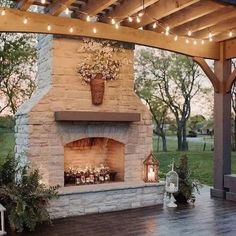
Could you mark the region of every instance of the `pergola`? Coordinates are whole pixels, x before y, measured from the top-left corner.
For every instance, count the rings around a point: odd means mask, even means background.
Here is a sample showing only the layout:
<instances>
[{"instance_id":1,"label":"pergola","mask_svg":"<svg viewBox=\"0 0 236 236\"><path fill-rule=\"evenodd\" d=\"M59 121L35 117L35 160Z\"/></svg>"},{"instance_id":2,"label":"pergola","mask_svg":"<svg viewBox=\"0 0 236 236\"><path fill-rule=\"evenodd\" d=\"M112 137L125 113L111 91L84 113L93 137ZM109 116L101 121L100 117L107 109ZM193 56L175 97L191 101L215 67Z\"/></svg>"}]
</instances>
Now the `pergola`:
<instances>
[{"instance_id":1,"label":"pergola","mask_svg":"<svg viewBox=\"0 0 236 236\"><path fill-rule=\"evenodd\" d=\"M114 40L136 44L149 46L184 54L193 58L201 67L210 80L214 88L214 106L215 110L214 117L215 121L214 136L214 187L211 192L211 196L232 199L234 195L227 193L229 187L228 182L228 178L234 182L233 176L230 176L231 172L231 88L236 76L236 69L231 71L231 59L236 57L236 1L232 0L223 0L221 1L207 0L93 0L12 0L14 7L10 8L0 8L0 32L17 32L54 34L89 37ZM211 59L215 61L214 72L206 63L205 59ZM41 13L37 13L34 6L40 6L36 9Z\"/></svg>"}]
</instances>

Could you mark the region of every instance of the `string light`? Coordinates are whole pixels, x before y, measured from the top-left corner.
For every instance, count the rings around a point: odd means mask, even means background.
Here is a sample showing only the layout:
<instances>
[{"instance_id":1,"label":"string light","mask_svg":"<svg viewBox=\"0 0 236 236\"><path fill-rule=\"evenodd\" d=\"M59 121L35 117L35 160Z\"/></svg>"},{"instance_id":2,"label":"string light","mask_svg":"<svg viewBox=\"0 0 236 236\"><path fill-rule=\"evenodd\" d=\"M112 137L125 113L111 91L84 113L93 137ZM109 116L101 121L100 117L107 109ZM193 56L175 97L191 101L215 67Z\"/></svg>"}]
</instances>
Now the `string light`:
<instances>
[{"instance_id":1,"label":"string light","mask_svg":"<svg viewBox=\"0 0 236 236\"><path fill-rule=\"evenodd\" d=\"M4 10L1 11L1 16L5 16L6 15L6 11Z\"/></svg>"},{"instance_id":2,"label":"string light","mask_svg":"<svg viewBox=\"0 0 236 236\"><path fill-rule=\"evenodd\" d=\"M111 19L111 24L113 24L113 26L116 22L114 18Z\"/></svg>"},{"instance_id":3,"label":"string light","mask_svg":"<svg viewBox=\"0 0 236 236\"><path fill-rule=\"evenodd\" d=\"M232 37L233 35L232 31L229 32L229 37Z\"/></svg>"},{"instance_id":4,"label":"string light","mask_svg":"<svg viewBox=\"0 0 236 236\"><path fill-rule=\"evenodd\" d=\"M142 30L143 30L143 27L140 27L137 29Z\"/></svg>"},{"instance_id":5,"label":"string light","mask_svg":"<svg viewBox=\"0 0 236 236\"><path fill-rule=\"evenodd\" d=\"M188 44L189 43L189 39L188 38L184 41Z\"/></svg>"},{"instance_id":6,"label":"string light","mask_svg":"<svg viewBox=\"0 0 236 236\"><path fill-rule=\"evenodd\" d=\"M174 38L175 42L176 41L178 40L178 36L176 35Z\"/></svg>"},{"instance_id":7,"label":"string light","mask_svg":"<svg viewBox=\"0 0 236 236\"><path fill-rule=\"evenodd\" d=\"M86 21L89 22L91 21L91 17L89 15L86 17Z\"/></svg>"},{"instance_id":8,"label":"string light","mask_svg":"<svg viewBox=\"0 0 236 236\"><path fill-rule=\"evenodd\" d=\"M192 32L189 30L187 34L189 37L192 35Z\"/></svg>"},{"instance_id":9,"label":"string light","mask_svg":"<svg viewBox=\"0 0 236 236\"><path fill-rule=\"evenodd\" d=\"M144 12L142 11L138 13L138 16L141 17L144 15Z\"/></svg>"},{"instance_id":10,"label":"string light","mask_svg":"<svg viewBox=\"0 0 236 236\"><path fill-rule=\"evenodd\" d=\"M157 24L158 23L154 22L153 27L155 30L157 28Z\"/></svg>"},{"instance_id":11,"label":"string light","mask_svg":"<svg viewBox=\"0 0 236 236\"><path fill-rule=\"evenodd\" d=\"M45 4L46 2L46 0L41 0L41 4Z\"/></svg>"},{"instance_id":12,"label":"string light","mask_svg":"<svg viewBox=\"0 0 236 236\"><path fill-rule=\"evenodd\" d=\"M74 31L73 27L70 27L69 32L71 33L75 32Z\"/></svg>"},{"instance_id":13,"label":"string light","mask_svg":"<svg viewBox=\"0 0 236 236\"><path fill-rule=\"evenodd\" d=\"M141 22L141 20L139 16L136 17L136 22L139 23Z\"/></svg>"},{"instance_id":14,"label":"string light","mask_svg":"<svg viewBox=\"0 0 236 236\"><path fill-rule=\"evenodd\" d=\"M115 25L116 30L117 29L119 29L119 24L117 22Z\"/></svg>"},{"instance_id":15,"label":"string light","mask_svg":"<svg viewBox=\"0 0 236 236\"><path fill-rule=\"evenodd\" d=\"M97 33L97 29L95 28L93 28L93 33L96 34Z\"/></svg>"},{"instance_id":16,"label":"string light","mask_svg":"<svg viewBox=\"0 0 236 236\"><path fill-rule=\"evenodd\" d=\"M69 8L66 8L65 13L67 16L69 13Z\"/></svg>"},{"instance_id":17,"label":"string light","mask_svg":"<svg viewBox=\"0 0 236 236\"><path fill-rule=\"evenodd\" d=\"M170 29L170 28L171 27L167 26L165 32L165 33L168 37Z\"/></svg>"},{"instance_id":18,"label":"string light","mask_svg":"<svg viewBox=\"0 0 236 236\"><path fill-rule=\"evenodd\" d=\"M201 40L201 41L202 46L205 42L204 40Z\"/></svg>"},{"instance_id":19,"label":"string light","mask_svg":"<svg viewBox=\"0 0 236 236\"><path fill-rule=\"evenodd\" d=\"M28 19L26 18L24 18L23 23L26 24L28 23Z\"/></svg>"},{"instance_id":20,"label":"string light","mask_svg":"<svg viewBox=\"0 0 236 236\"><path fill-rule=\"evenodd\" d=\"M47 28L48 31L51 31L51 25L48 25Z\"/></svg>"},{"instance_id":21,"label":"string light","mask_svg":"<svg viewBox=\"0 0 236 236\"><path fill-rule=\"evenodd\" d=\"M193 43L195 45L197 45L197 41L195 39Z\"/></svg>"},{"instance_id":22,"label":"string light","mask_svg":"<svg viewBox=\"0 0 236 236\"><path fill-rule=\"evenodd\" d=\"M129 15L128 20L130 23L133 22L133 18L130 16Z\"/></svg>"}]
</instances>

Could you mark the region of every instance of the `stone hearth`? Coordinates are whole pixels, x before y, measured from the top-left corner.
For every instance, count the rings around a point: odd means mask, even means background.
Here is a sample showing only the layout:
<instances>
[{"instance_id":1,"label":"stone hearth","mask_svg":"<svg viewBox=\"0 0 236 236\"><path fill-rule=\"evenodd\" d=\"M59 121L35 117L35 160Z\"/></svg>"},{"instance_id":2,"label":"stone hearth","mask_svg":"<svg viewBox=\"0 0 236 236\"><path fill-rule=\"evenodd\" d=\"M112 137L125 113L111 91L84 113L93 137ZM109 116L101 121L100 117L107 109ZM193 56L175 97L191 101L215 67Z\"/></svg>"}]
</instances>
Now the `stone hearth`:
<instances>
[{"instance_id":1,"label":"stone hearth","mask_svg":"<svg viewBox=\"0 0 236 236\"><path fill-rule=\"evenodd\" d=\"M134 80L133 61L134 54L132 45L124 45L124 52L119 52L115 56L121 59L126 58L128 63L121 68L121 75L119 79L105 83L105 91L103 104L99 106L92 105L90 87L81 83L76 71L77 66L89 55L81 50L84 41L77 38L72 39L49 35L39 37L39 56L37 80L38 87L34 96L21 107L16 116L16 157L29 162L33 168L38 168L43 177L43 182L50 185L58 185L63 186L60 190L61 198L52 203L51 213L54 217L58 217L139 207L162 203L164 185L160 183L156 184L144 184L143 179L143 161L149 154L152 149L152 121L150 113L133 91ZM106 163L117 172L117 182L95 185L64 187L64 170L71 165L75 166L98 165L102 162ZM118 114L129 113L141 114L137 121L131 121L124 119L119 121L107 119L100 121L95 119L91 120L58 120L56 115L60 112L77 112L114 113ZM80 148L82 140L97 140L97 146ZM94 203L89 205L90 201Z\"/></svg>"}]
</instances>

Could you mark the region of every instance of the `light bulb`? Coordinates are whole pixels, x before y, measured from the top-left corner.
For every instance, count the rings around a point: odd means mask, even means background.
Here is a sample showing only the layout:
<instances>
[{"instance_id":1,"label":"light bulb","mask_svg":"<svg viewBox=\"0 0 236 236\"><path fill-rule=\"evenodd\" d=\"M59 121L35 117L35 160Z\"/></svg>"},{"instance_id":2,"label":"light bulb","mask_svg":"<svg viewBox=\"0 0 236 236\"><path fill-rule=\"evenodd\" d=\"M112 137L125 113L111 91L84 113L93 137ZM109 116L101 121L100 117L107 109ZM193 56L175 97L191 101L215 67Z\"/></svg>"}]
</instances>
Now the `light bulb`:
<instances>
[{"instance_id":1,"label":"light bulb","mask_svg":"<svg viewBox=\"0 0 236 236\"><path fill-rule=\"evenodd\" d=\"M141 17L144 15L144 12L142 11L138 13L138 16Z\"/></svg>"},{"instance_id":2,"label":"light bulb","mask_svg":"<svg viewBox=\"0 0 236 236\"><path fill-rule=\"evenodd\" d=\"M69 8L66 8L65 10L65 14L68 15L69 13Z\"/></svg>"},{"instance_id":3,"label":"light bulb","mask_svg":"<svg viewBox=\"0 0 236 236\"><path fill-rule=\"evenodd\" d=\"M116 30L117 29L119 29L119 24L117 22L115 25Z\"/></svg>"},{"instance_id":4,"label":"light bulb","mask_svg":"<svg viewBox=\"0 0 236 236\"><path fill-rule=\"evenodd\" d=\"M73 27L70 27L69 32L71 33L75 32L74 31Z\"/></svg>"},{"instance_id":5,"label":"light bulb","mask_svg":"<svg viewBox=\"0 0 236 236\"><path fill-rule=\"evenodd\" d=\"M187 34L189 36L193 35L191 34L193 33L189 30Z\"/></svg>"},{"instance_id":6,"label":"light bulb","mask_svg":"<svg viewBox=\"0 0 236 236\"><path fill-rule=\"evenodd\" d=\"M23 23L26 24L28 23L28 19L26 18L24 18Z\"/></svg>"},{"instance_id":7,"label":"light bulb","mask_svg":"<svg viewBox=\"0 0 236 236\"><path fill-rule=\"evenodd\" d=\"M187 39L184 41L188 44L189 43L189 39Z\"/></svg>"},{"instance_id":8,"label":"light bulb","mask_svg":"<svg viewBox=\"0 0 236 236\"><path fill-rule=\"evenodd\" d=\"M166 31L170 32L168 31L170 31L170 27L168 25L166 28Z\"/></svg>"},{"instance_id":9,"label":"light bulb","mask_svg":"<svg viewBox=\"0 0 236 236\"><path fill-rule=\"evenodd\" d=\"M212 37L210 37L209 40L211 43L213 41Z\"/></svg>"},{"instance_id":10,"label":"light bulb","mask_svg":"<svg viewBox=\"0 0 236 236\"><path fill-rule=\"evenodd\" d=\"M48 25L47 28L48 31L51 31L51 25Z\"/></svg>"},{"instance_id":11,"label":"light bulb","mask_svg":"<svg viewBox=\"0 0 236 236\"><path fill-rule=\"evenodd\" d=\"M176 41L178 40L178 36L176 35L174 38L175 42Z\"/></svg>"},{"instance_id":12,"label":"light bulb","mask_svg":"<svg viewBox=\"0 0 236 236\"><path fill-rule=\"evenodd\" d=\"M195 39L193 43L195 45L197 45L197 41Z\"/></svg>"},{"instance_id":13,"label":"light bulb","mask_svg":"<svg viewBox=\"0 0 236 236\"><path fill-rule=\"evenodd\" d=\"M229 37L232 37L233 35L232 31L229 32Z\"/></svg>"},{"instance_id":14,"label":"light bulb","mask_svg":"<svg viewBox=\"0 0 236 236\"><path fill-rule=\"evenodd\" d=\"M41 4L45 4L46 2L46 0L41 0Z\"/></svg>"},{"instance_id":15,"label":"light bulb","mask_svg":"<svg viewBox=\"0 0 236 236\"><path fill-rule=\"evenodd\" d=\"M93 28L93 33L96 34L97 33L97 29L95 28Z\"/></svg>"},{"instance_id":16,"label":"light bulb","mask_svg":"<svg viewBox=\"0 0 236 236\"><path fill-rule=\"evenodd\" d=\"M201 44L204 44L206 42L203 40L202 39Z\"/></svg>"},{"instance_id":17,"label":"light bulb","mask_svg":"<svg viewBox=\"0 0 236 236\"><path fill-rule=\"evenodd\" d=\"M91 19L89 15L86 17L86 21L89 22L91 21Z\"/></svg>"},{"instance_id":18,"label":"light bulb","mask_svg":"<svg viewBox=\"0 0 236 236\"><path fill-rule=\"evenodd\" d=\"M143 27L140 27L137 29L142 30L143 30Z\"/></svg>"},{"instance_id":19,"label":"light bulb","mask_svg":"<svg viewBox=\"0 0 236 236\"><path fill-rule=\"evenodd\" d=\"M1 16L5 16L6 15L6 11L4 10L1 11Z\"/></svg>"},{"instance_id":20,"label":"light bulb","mask_svg":"<svg viewBox=\"0 0 236 236\"><path fill-rule=\"evenodd\" d=\"M129 22L133 22L133 18L129 16L128 19Z\"/></svg>"},{"instance_id":21,"label":"light bulb","mask_svg":"<svg viewBox=\"0 0 236 236\"><path fill-rule=\"evenodd\" d=\"M114 25L116 22L114 18L112 18L111 23Z\"/></svg>"},{"instance_id":22,"label":"light bulb","mask_svg":"<svg viewBox=\"0 0 236 236\"><path fill-rule=\"evenodd\" d=\"M140 23L141 21L138 15L136 18L137 23Z\"/></svg>"},{"instance_id":23,"label":"light bulb","mask_svg":"<svg viewBox=\"0 0 236 236\"><path fill-rule=\"evenodd\" d=\"M158 23L154 22L153 27L154 29L157 28L157 24Z\"/></svg>"},{"instance_id":24,"label":"light bulb","mask_svg":"<svg viewBox=\"0 0 236 236\"><path fill-rule=\"evenodd\" d=\"M210 38L212 38L212 33L210 32L208 36Z\"/></svg>"}]
</instances>

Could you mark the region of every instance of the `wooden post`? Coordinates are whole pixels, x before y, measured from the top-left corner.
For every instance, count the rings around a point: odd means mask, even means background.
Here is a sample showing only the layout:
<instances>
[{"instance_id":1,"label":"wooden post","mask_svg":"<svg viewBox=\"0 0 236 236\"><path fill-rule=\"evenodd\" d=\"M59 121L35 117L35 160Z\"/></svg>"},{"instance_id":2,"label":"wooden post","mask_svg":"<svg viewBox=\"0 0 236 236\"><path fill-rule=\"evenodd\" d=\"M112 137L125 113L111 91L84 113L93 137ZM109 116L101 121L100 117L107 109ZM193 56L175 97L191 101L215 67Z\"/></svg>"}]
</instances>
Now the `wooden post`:
<instances>
[{"instance_id":1,"label":"wooden post","mask_svg":"<svg viewBox=\"0 0 236 236\"><path fill-rule=\"evenodd\" d=\"M211 190L211 196L214 197L225 198L226 193L226 189L224 187L224 175L231 173L231 92L226 90L225 85L230 76L231 72L231 60L226 60L224 55L225 51L225 47L224 43L220 43L220 61L215 61L214 70L215 74L219 81L219 91L214 93L214 186Z\"/></svg>"}]
</instances>

